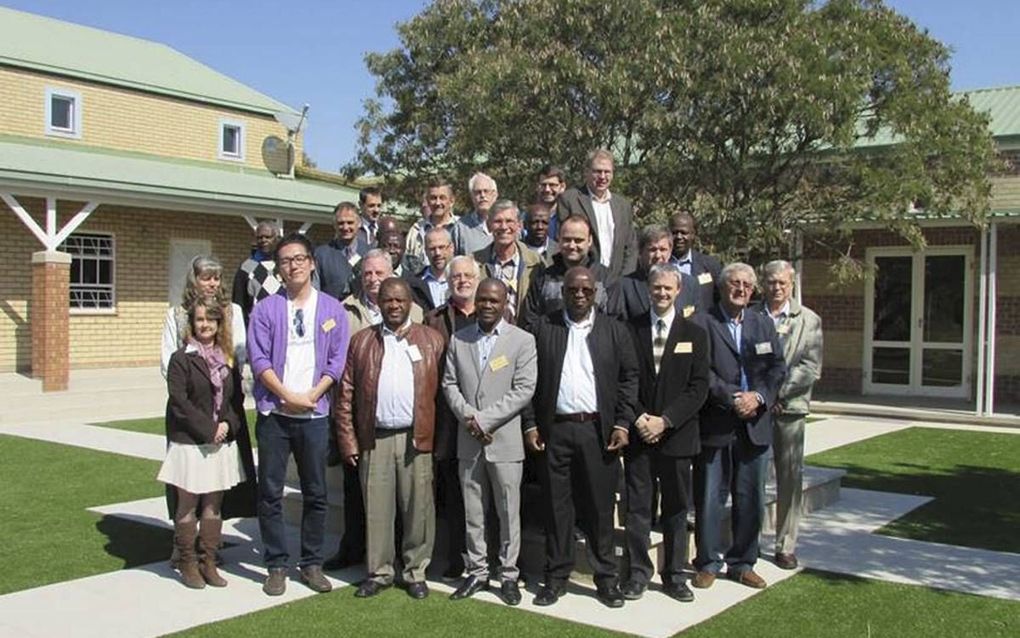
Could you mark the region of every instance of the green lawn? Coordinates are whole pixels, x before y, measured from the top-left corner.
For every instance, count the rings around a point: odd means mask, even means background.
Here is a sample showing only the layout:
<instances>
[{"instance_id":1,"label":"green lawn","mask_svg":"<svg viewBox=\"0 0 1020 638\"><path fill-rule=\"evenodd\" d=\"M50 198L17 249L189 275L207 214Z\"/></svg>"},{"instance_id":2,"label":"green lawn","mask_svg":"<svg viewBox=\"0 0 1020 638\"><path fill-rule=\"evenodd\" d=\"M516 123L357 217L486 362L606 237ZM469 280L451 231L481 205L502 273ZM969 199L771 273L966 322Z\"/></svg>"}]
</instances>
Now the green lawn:
<instances>
[{"instance_id":1,"label":"green lawn","mask_svg":"<svg viewBox=\"0 0 1020 638\"><path fill-rule=\"evenodd\" d=\"M0 543L4 563L0 571L0 595L14 591L154 562L168 558L172 535L169 530L88 512L86 508L163 495L163 486L154 480L159 466L156 462L57 444L0 435Z\"/></svg>"},{"instance_id":2,"label":"green lawn","mask_svg":"<svg viewBox=\"0 0 1020 638\"><path fill-rule=\"evenodd\" d=\"M1020 435L920 428L910 428L810 456L805 460L808 464L846 469L848 473L843 482L843 486L879 491L932 496L934 500L884 527L878 533L900 537L1001 551L1020 552Z\"/></svg>"},{"instance_id":3,"label":"green lawn","mask_svg":"<svg viewBox=\"0 0 1020 638\"><path fill-rule=\"evenodd\" d=\"M163 416L144 419L122 420L117 421L98 423L93 424L98 426L131 431L154 434L165 435L165 418ZM256 442L254 430L255 424L256 414L255 410L247 410L246 414L252 445L255 446Z\"/></svg>"}]
</instances>

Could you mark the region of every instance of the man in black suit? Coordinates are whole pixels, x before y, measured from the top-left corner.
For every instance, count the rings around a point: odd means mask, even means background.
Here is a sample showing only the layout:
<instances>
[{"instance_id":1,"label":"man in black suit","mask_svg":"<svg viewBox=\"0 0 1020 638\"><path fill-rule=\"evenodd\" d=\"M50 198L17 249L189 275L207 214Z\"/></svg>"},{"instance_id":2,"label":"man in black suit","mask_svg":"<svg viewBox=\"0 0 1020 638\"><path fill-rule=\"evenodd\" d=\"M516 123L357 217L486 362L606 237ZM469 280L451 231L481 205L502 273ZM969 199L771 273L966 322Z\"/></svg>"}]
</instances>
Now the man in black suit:
<instances>
[{"instance_id":1,"label":"man in black suit","mask_svg":"<svg viewBox=\"0 0 1020 638\"><path fill-rule=\"evenodd\" d=\"M698 588L710 588L726 562L727 577L749 587L764 588L767 584L753 569L758 557L758 541L764 507L764 486L769 447L772 441L772 409L786 374L783 352L773 322L762 314L746 309L756 284L756 272L747 264L731 263L720 272L720 302L701 317L707 330L711 351L709 397L701 413L700 426L702 450L695 463L694 488L697 554L694 563L697 572L692 584ZM720 529L724 503L720 496L723 480L724 456L730 459L732 476L729 483L732 500L731 524L732 542L728 549L722 546Z\"/></svg>"},{"instance_id":2,"label":"man in black suit","mask_svg":"<svg viewBox=\"0 0 1020 638\"><path fill-rule=\"evenodd\" d=\"M608 269L614 279L633 271L637 265L637 246L632 207L628 199L609 191L614 173L613 155L605 149L598 149L588 156L585 173L585 187L568 189L559 198L557 213L561 223L571 215L582 215L589 221L594 239L593 251L597 260Z\"/></svg>"},{"instance_id":3,"label":"man in black suit","mask_svg":"<svg viewBox=\"0 0 1020 638\"><path fill-rule=\"evenodd\" d=\"M533 327L538 355L538 387L533 402L535 423L525 423L525 448L534 453L545 453L541 474L547 499L546 562L545 583L533 601L538 606L554 605L564 593L573 563L575 520L587 538L599 601L612 608L623 607L624 599L619 588L617 564L613 549L614 505L619 469L619 453L628 443L629 426L635 419L634 407L638 388L638 370L632 340L626 325L594 310L595 278L587 268L575 267L566 272L563 288L566 312L548 314ZM575 506L582 515L575 519Z\"/></svg>"},{"instance_id":4,"label":"man in black suit","mask_svg":"<svg viewBox=\"0 0 1020 638\"><path fill-rule=\"evenodd\" d=\"M334 210L335 236L328 244L318 246L314 252L316 264L312 282L317 289L339 300L346 298L352 291L352 285L356 278L356 267L370 247L359 238L358 233L360 222L357 205L346 201L338 204Z\"/></svg>"},{"instance_id":5,"label":"man in black suit","mask_svg":"<svg viewBox=\"0 0 1020 638\"><path fill-rule=\"evenodd\" d=\"M720 261L714 257L695 250L694 247L697 236L696 221L690 213L681 211L675 214L669 219L669 228L673 238L673 245L671 262L680 268L681 272L694 276L699 284L702 300L699 307L706 310L719 300L717 292L717 284L722 267Z\"/></svg>"},{"instance_id":6,"label":"man in black suit","mask_svg":"<svg viewBox=\"0 0 1020 638\"><path fill-rule=\"evenodd\" d=\"M686 584L683 568L687 560L687 513L692 461L700 449L698 415L708 393L709 351L705 329L685 319L674 307L682 286L679 271L669 264L659 264L652 267L648 277L651 305L650 311L632 320L630 325L638 358L640 377L637 419L631 428L630 443L625 451L625 473L627 492L626 534L630 573L621 591L627 600L641 599L655 568L648 554L656 482L661 496L661 521L664 538L664 558L661 576L664 593L681 602L692 602L695 596Z\"/></svg>"},{"instance_id":7,"label":"man in black suit","mask_svg":"<svg viewBox=\"0 0 1020 638\"><path fill-rule=\"evenodd\" d=\"M626 321L647 314L651 308L648 278L650 269L659 264L669 264L672 248L672 238L670 232L662 225L650 225L641 230L639 244L639 268L615 282L608 292L609 296L608 308L610 313ZM688 318L701 309L701 295L696 277L677 271L681 278L681 289L675 300L676 309L684 318Z\"/></svg>"}]
</instances>

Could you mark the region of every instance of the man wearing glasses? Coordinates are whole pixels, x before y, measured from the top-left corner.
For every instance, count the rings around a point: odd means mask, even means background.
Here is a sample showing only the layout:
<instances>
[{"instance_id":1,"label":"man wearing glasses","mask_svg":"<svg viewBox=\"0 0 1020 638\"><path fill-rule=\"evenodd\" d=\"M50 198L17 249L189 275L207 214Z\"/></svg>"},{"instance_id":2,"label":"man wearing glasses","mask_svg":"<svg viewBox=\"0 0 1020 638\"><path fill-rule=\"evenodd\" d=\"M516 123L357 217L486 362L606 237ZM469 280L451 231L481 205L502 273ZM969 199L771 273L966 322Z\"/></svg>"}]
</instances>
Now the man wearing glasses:
<instances>
[{"instance_id":1,"label":"man wearing glasses","mask_svg":"<svg viewBox=\"0 0 1020 638\"><path fill-rule=\"evenodd\" d=\"M720 302L701 317L708 332L711 356L709 375L709 394L700 418L701 451L695 462L694 479L694 497L696 513L696 548L694 588L710 588L725 565L727 578L758 590L766 586L766 581L753 570L758 556L758 541L764 507L764 486L769 447L772 442L772 411L787 370L778 336L772 321L762 314L746 309L756 285L755 271L747 264L736 262L723 267L719 279ZM722 545L721 524L725 504L724 467L728 456L732 475L728 488L732 498L731 526L732 540L728 548Z\"/></svg>"},{"instance_id":2,"label":"man wearing glasses","mask_svg":"<svg viewBox=\"0 0 1020 638\"><path fill-rule=\"evenodd\" d=\"M292 234L280 241L276 249L275 261L284 281L284 294L273 295L257 303L252 313L248 333L248 355L255 381L254 394L257 412L256 431L258 446L258 517L268 575L262 590L269 596L282 595L286 588L286 573L289 560L282 511L282 499L288 459L293 452L298 470L303 501L301 533L300 579L317 593L331 591L331 585L322 572L322 548L325 531L327 496L325 473L329 436L327 417L330 413L331 389L343 372L350 334L345 313L337 300L314 289L311 282L315 266L312 243L301 234Z\"/></svg>"}]
</instances>

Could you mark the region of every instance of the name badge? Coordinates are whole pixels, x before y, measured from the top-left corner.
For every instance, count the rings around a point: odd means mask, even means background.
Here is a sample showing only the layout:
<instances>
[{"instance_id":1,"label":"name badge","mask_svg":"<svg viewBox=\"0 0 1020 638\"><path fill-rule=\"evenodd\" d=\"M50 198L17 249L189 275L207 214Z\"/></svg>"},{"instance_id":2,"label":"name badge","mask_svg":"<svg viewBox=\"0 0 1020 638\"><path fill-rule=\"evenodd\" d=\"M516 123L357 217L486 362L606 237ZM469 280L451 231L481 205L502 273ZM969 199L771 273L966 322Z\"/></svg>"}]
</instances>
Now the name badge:
<instances>
[{"instance_id":1,"label":"name badge","mask_svg":"<svg viewBox=\"0 0 1020 638\"><path fill-rule=\"evenodd\" d=\"M791 326L783 324L785 325L781 325L776 328L778 334L782 335L786 335L790 333L790 327Z\"/></svg>"},{"instance_id":2,"label":"name badge","mask_svg":"<svg viewBox=\"0 0 1020 638\"><path fill-rule=\"evenodd\" d=\"M683 317L688 318L693 315L695 311L695 307L691 305L688 305L683 308Z\"/></svg>"},{"instance_id":3,"label":"name badge","mask_svg":"<svg viewBox=\"0 0 1020 638\"><path fill-rule=\"evenodd\" d=\"M677 342L674 348L674 354L692 353L692 342Z\"/></svg>"},{"instance_id":4,"label":"name badge","mask_svg":"<svg viewBox=\"0 0 1020 638\"><path fill-rule=\"evenodd\" d=\"M322 328L323 332L328 332L332 330L336 325L336 323L334 319L331 318L322 323Z\"/></svg>"},{"instance_id":5,"label":"name badge","mask_svg":"<svg viewBox=\"0 0 1020 638\"><path fill-rule=\"evenodd\" d=\"M417 362L422 360L422 355L417 345L412 344L406 347L406 351L409 357L412 362Z\"/></svg>"},{"instance_id":6,"label":"name badge","mask_svg":"<svg viewBox=\"0 0 1020 638\"><path fill-rule=\"evenodd\" d=\"M702 273L697 277L699 284L704 285L711 284L713 281L711 273L706 272Z\"/></svg>"},{"instance_id":7,"label":"name badge","mask_svg":"<svg viewBox=\"0 0 1020 638\"><path fill-rule=\"evenodd\" d=\"M489 366L492 371L495 372L509 365L509 361L505 355L501 355L489 361Z\"/></svg>"},{"instance_id":8,"label":"name badge","mask_svg":"<svg viewBox=\"0 0 1020 638\"><path fill-rule=\"evenodd\" d=\"M356 266L360 261L362 257L357 252L354 256L349 259L349 263L352 268Z\"/></svg>"},{"instance_id":9,"label":"name badge","mask_svg":"<svg viewBox=\"0 0 1020 638\"><path fill-rule=\"evenodd\" d=\"M756 344L755 345L755 351L757 355L772 354L773 350L770 342L761 342Z\"/></svg>"}]
</instances>

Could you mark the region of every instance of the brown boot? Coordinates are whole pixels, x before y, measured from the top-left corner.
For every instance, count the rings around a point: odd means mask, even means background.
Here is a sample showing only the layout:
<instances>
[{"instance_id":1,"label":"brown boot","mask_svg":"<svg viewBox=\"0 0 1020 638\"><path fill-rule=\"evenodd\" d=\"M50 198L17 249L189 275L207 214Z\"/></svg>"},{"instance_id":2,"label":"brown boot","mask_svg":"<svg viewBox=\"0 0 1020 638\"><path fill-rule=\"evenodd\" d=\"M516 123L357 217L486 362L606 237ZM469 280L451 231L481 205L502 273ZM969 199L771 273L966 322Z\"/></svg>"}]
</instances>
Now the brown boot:
<instances>
[{"instance_id":1,"label":"brown boot","mask_svg":"<svg viewBox=\"0 0 1020 638\"><path fill-rule=\"evenodd\" d=\"M195 541L197 533L197 521L189 522L175 522L175 544L179 556L178 567L184 584L188 587L194 589L204 588L206 583L199 572L195 547Z\"/></svg>"},{"instance_id":2,"label":"brown boot","mask_svg":"<svg viewBox=\"0 0 1020 638\"><path fill-rule=\"evenodd\" d=\"M199 541L202 553L202 558L199 566L199 570L206 583L214 587L225 587L228 583L219 573L217 569L217 554L221 539L222 519L215 519L204 518L200 520Z\"/></svg>"}]
</instances>

